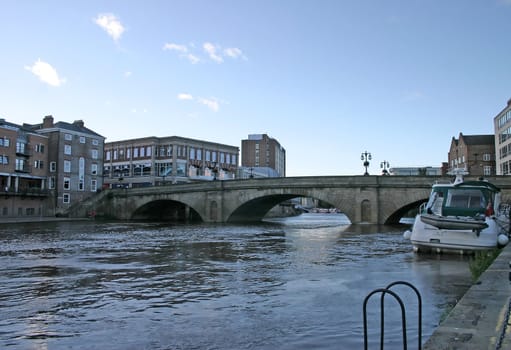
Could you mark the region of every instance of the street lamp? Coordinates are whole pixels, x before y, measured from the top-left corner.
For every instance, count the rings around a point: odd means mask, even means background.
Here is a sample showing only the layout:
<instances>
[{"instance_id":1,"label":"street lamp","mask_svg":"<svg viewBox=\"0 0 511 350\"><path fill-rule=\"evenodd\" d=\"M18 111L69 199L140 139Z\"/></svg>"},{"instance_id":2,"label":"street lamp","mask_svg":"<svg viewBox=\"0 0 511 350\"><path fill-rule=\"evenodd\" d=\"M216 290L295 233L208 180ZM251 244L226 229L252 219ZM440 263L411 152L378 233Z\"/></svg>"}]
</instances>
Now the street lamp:
<instances>
[{"instance_id":1,"label":"street lamp","mask_svg":"<svg viewBox=\"0 0 511 350\"><path fill-rule=\"evenodd\" d=\"M385 175L389 175L389 171L388 170L390 166L389 162L384 160L385 161L381 162L380 166L383 170L382 171L382 175L387 176Z\"/></svg>"},{"instance_id":2,"label":"street lamp","mask_svg":"<svg viewBox=\"0 0 511 350\"><path fill-rule=\"evenodd\" d=\"M254 178L253 171L253 167L250 167L250 176L248 177L253 178Z\"/></svg>"},{"instance_id":3,"label":"street lamp","mask_svg":"<svg viewBox=\"0 0 511 350\"><path fill-rule=\"evenodd\" d=\"M368 153L366 150L365 152L361 154L361 160L363 160L363 166L365 167L365 171L364 175L366 176L369 175L367 169L369 166L370 162L369 162L372 158L371 153Z\"/></svg>"}]
</instances>

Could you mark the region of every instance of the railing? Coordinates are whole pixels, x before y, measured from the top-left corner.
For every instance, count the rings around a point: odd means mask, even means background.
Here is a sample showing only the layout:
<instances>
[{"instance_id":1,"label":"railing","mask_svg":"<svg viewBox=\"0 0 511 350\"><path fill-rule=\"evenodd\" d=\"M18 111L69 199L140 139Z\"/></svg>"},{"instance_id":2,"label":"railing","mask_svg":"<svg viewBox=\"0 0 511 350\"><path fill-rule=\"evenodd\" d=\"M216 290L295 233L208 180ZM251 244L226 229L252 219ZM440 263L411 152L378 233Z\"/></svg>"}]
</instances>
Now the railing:
<instances>
[{"instance_id":1,"label":"railing","mask_svg":"<svg viewBox=\"0 0 511 350\"><path fill-rule=\"evenodd\" d=\"M4 195L9 196L18 196L39 197L44 197L49 196L50 192L50 190L37 188L20 188L16 190L17 189L11 188L5 188L3 191Z\"/></svg>"},{"instance_id":2,"label":"railing","mask_svg":"<svg viewBox=\"0 0 511 350\"><path fill-rule=\"evenodd\" d=\"M422 299L418 289L408 282L404 281L397 281L392 283L391 283L385 288L381 288L374 290L366 296L363 306L364 336L364 349L368 350L368 337L367 314L367 302L373 295L379 293L381 294L380 307L380 349L383 350L385 341L384 323L385 319L384 314L384 299L386 294L391 295L399 304L401 313L402 333L403 350L408 348L407 341L407 329L405 305L397 293L396 293L390 289L396 285L405 285L411 288L416 294L418 301L418 350L421 350L422 346Z\"/></svg>"}]
</instances>

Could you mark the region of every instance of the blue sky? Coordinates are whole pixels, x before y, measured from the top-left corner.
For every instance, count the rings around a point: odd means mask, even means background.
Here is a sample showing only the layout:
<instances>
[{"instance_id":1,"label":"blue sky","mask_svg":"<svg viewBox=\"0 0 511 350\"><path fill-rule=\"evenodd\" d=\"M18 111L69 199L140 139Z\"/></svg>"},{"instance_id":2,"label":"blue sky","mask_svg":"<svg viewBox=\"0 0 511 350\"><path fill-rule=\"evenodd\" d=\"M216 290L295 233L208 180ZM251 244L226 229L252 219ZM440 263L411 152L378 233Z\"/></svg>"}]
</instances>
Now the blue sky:
<instances>
[{"instance_id":1,"label":"blue sky","mask_svg":"<svg viewBox=\"0 0 511 350\"><path fill-rule=\"evenodd\" d=\"M77 1L0 0L0 117L15 123L39 123L45 115L52 114L57 121L85 120L85 125L112 141L149 136L182 136L238 146L251 134L266 133L280 142L287 152L287 176L362 174L364 170L360 156L366 150L372 153L370 174L380 174L380 162L387 160L391 166L438 166L446 160L451 138L463 134L493 134L493 119L505 106L511 95L511 0L293 0Z\"/></svg>"}]
</instances>

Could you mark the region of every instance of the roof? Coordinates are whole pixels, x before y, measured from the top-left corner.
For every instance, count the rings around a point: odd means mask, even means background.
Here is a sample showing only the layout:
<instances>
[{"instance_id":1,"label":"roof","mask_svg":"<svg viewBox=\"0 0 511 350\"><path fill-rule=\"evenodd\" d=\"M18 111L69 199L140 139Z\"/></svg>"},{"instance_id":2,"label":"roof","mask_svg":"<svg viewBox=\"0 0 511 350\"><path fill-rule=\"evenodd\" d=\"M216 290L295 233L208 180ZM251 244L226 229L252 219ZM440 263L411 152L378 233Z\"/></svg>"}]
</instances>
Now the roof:
<instances>
[{"instance_id":1,"label":"roof","mask_svg":"<svg viewBox=\"0 0 511 350\"><path fill-rule=\"evenodd\" d=\"M462 135L461 133L460 138L462 137L465 144L470 145L494 145L495 141L495 136L493 135Z\"/></svg>"},{"instance_id":2,"label":"roof","mask_svg":"<svg viewBox=\"0 0 511 350\"><path fill-rule=\"evenodd\" d=\"M54 127L57 128L87 134L93 135L99 137L103 137L103 136L95 132L90 129L83 126L83 123L73 123L63 122L61 121L56 123L55 122Z\"/></svg>"},{"instance_id":3,"label":"roof","mask_svg":"<svg viewBox=\"0 0 511 350\"><path fill-rule=\"evenodd\" d=\"M44 132L42 133L48 132L55 129L66 130L74 132L86 134L98 137L105 138L105 137L99 134L84 126L82 121L77 121L73 123L64 122L60 121L60 122L55 123L50 127L44 128L42 123L33 125L30 125L31 129L38 132Z\"/></svg>"}]
</instances>

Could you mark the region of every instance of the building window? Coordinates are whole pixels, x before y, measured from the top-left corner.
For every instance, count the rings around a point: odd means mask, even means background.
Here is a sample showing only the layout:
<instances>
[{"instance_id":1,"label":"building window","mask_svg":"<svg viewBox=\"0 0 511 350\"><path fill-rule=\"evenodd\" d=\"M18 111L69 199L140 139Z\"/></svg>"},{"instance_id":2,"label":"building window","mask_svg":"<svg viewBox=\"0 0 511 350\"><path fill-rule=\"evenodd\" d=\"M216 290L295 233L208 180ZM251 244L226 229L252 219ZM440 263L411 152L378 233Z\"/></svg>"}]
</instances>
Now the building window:
<instances>
[{"instance_id":1,"label":"building window","mask_svg":"<svg viewBox=\"0 0 511 350\"><path fill-rule=\"evenodd\" d=\"M50 172L55 172L57 167L56 166L56 162L52 161L51 163L50 161Z\"/></svg>"},{"instance_id":2,"label":"building window","mask_svg":"<svg viewBox=\"0 0 511 350\"><path fill-rule=\"evenodd\" d=\"M63 203L68 204L70 203L70 194L68 193L64 193L63 196Z\"/></svg>"},{"instance_id":3,"label":"building window","mask_svg":"<svg viewBox=\"0 0 511 350\"><path fill-rule=\"evenodd\" d=\"M66 145L68 144L64 145L64 154L69 155L71 155L71 145Z\"/></svg>"},{"instance_id":4,"label":"building window","mask_svg":"<svg viewBox=\"0 0 511 350\"><path fill-rule=\"evenodd\" d=\"M9 164L8 160L8 156L2 155L0 155L0 164Z\"/></svg>"},{"instance_id":5,"label":"building window","mask_svg":"<svg viewBox=\"0 0 511 350\"><path fill-rule=\"evenodd\" d=\"M126 151L126 158L129 159L130 159L131 155L131 150L129 147Z\"/></svg>"},{"instance_id":6,"label":"building window","mask_svg":"<svg viewBox=\"0 0 511 350\"><path fill-rule=\"evenodd\" d=\"M93 175L97 175L98 171L98 164L92 164L91 167L91 174Z\"/></svg>"},{"instance_id":7,"label":"building window","mask_svg":"<svg viewBox=\"0 0 511 350\"><path fill-rule=\"evenodd\" d=\"M78 189L81 191L85 190L84 189L84 184L85 166L85 159L82 157L80 157L79 160L79 184Z\"/></svg>"},{"instance_id":8,"label":"building window","mask_svg":"<svg viewBox=\"0 0 511 350\"><path fill-rule=\"evenodd\" d=\"M70 190L71 185L70 184L70 178L68 177L64 177L63 180L63 189L66 190Z\"/></svg>"},{"instance_id":9,"label":"building window","mask_svg":"<svg viewBox=\"0 0 511 350\"><path fill-rule=\"evenodd\" d=\"M138 149L136 146L133 150L133 158L138 158Z\"/></svg>"},{"instance_id":10,"label":"building window","mask_svg":"<svg viewBox=\"0 0 511 350\"><path fill-rule=\"evenodd\" d=\"M98 159L98 150L94 149L92 151L92 159Z\"/></svg>"},{"instance_id":11,"label":"building window","mask_svg":"<svg viewBox=\"0 0 511 350\"><path fill-rule=\"evenodd\" d=\"M44 167L44 161L40 160L35 160L34 163L34 168L43 169Z\"/></svg>"},{"instance_id":12,"label":"building window","mask_svg":"<svg viewBox=\"0 0 511 350\"><path fill-rule=\"evenodd\" d=\"M26 144L22 142L17 142L16 145L16 153L22 154L26 154L25 153Z\"/></svg>"},{"instance_id":13,"label":"building window","mask_svg":"<svg viewBox=\"0 0 511 350\"><path fill-rule=\"evenodd\" d=\"M144 147L140 147L140 157L145 157L145 149Z\"/></svg>"},{"instance_id":14,"label":"building window","mask_svg":"<svg viewBox=\"0 0 511 350\"><path fill-rule=\"evenodd\" d=\"M490 161L491 159L491 155L487 153L486 153L484 154L483 155L483 161Z\"/></svg>"},{"instance_id":15,"label":"building window","mask_svg":"<svg viewBox=\"0 0 511 350\"><path fill-rule=\"evenodd\" d=\"M107 151L105 155L105 160L109 161L111 156L111 151Z\"/></svg>"},{"instance_id":16,"label":"building window","mask_svg":"<svg viewBox=\"0 0 511 350\"><path fill-rule=\"evenodd\" d=\"M21 159L16 159L15 170L20 171L25 171L26 169L25 164L25 160Z\"/></svg>"},{"instance_id":17,"label":"building window","mask_svg":"<svg viewBox=\"0 0 511 350\"><path fill-rule=\"evenodd\" d=\"M91 192L96 192L97 190L97 180L91 180Z\"/></svg>"},{"instance_id":18,"label":"building window","mask_svg":"<svg viewBox=\"0 0 511 350\"><path fill-rule=\"evenodd\" d=\"M489 166L485 166L483 167L484 175L486 176L490 176L491 174L491 168L493 167Z\"/></svg>"},{"instance_id":19,"label":"building window","mask_svg":"<svg viewBox=\"0 0 511 350\"><path fill-rule=\"evenodd\" d=\"M49 178L49 182L48 185L49 189L54 189L55 187L55 178L56 177L52 176Z\"/></svg>"},{"instance_id":20,"label":"building window","mask_svg":"<svg viewBox=\"0 0 511 350\"><path fill-rule=\"evenodd\" d=\"M99 145L99 141L96 139L92 139L92 145L97 146Z\"/></svg>"},{"instance_id":21,"label":"building window","mask_svg":"<svg viewBox=\"0 0 511 350\"><path fill-rule=\"evenodd\" d=\"M86 142L86 138L84 136L80 136L80 140L79 138L80 143L85 144Z\"/></svg>"},{"instance_id":22,"label":"building window","mask_svg":"<svg viewBox=\"0 0 511 350\"><path fill-rule=\"evenodd\" d=\"M71 161L67 160L64 160L64 172L69 173L71 172Z\"/></svg>"},{"instance_id":23,"label":"building window","mask_svg":"<svg viewBox=\"0 0 511 350\"><path fill-rule=\"evenodd\" d=\"M4 137L5 138L0 138L0 146L5 147L9 147L10 145L10 141L9 139Z\"/></svg>"},{"instance_id":24,"label":"building window","mask_svg":"<svg viewBox=\"0 0 511 350\"><path fill-rule=\"evenodd\" d=\"M72 141L72 135L67 133L64 135L64 139L67 141Z\"/></svg>"},{"instance_id":25,"label":"building window","mask_svg":"<svg viewBox=\"0 0 511 350\"><path fill-rule=\"evenodd\" d=\"M152 153L152 146L147 146L146 153L147 157L151 157Z\"/></svg>"},{"instance_id":26,"label":"building window","mask_svg":"<svg viewBox=\"0 0 511 350\"><path fill-rule=\"evenodd\" d=\"M36 144L35 147L35 151L39 153L44 153L44 145L42 144Z\"/></svg>"}]
</instances>

